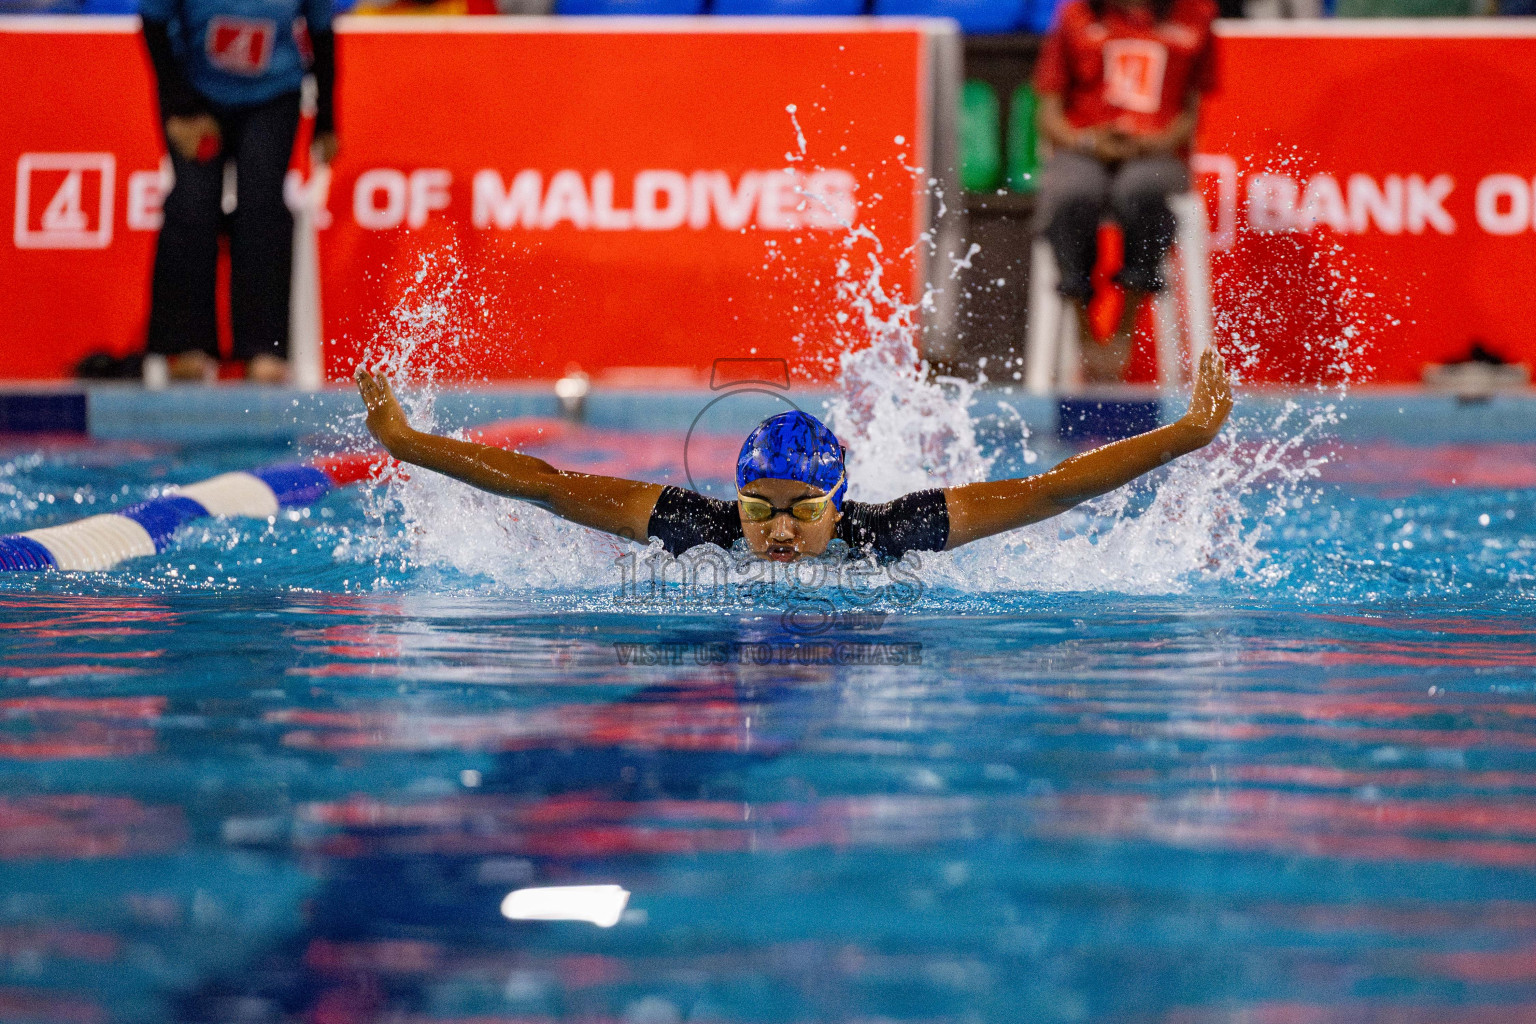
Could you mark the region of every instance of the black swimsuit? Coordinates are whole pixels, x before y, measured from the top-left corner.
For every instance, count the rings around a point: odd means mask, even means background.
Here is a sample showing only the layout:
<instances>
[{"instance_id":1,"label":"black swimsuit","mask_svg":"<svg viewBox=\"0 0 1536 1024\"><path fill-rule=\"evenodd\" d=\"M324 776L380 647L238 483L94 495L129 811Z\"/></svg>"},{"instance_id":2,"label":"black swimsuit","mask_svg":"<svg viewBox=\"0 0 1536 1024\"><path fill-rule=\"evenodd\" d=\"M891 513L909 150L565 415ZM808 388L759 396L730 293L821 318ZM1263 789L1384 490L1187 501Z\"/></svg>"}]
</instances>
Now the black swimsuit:
<instances>
[{"instance_id":1,"label":"black swimsuit","mask_svg":"<svg viewBox=\"0 0 1536 1024\"><path fill-rule=\"evenodd\" d=\"M860 554L871 554L883 558L897 558L909 551L942 551L948 542L949 518L943 490L934 489L914 492L880 505L845 500L836 536ZM666 550L674 556L700 544L713 544L728 550L744 535L736 503L713 498L685 489L669 486L662 490L648 524L648 535L661 540Z\"/></svg>"}]
</instances>

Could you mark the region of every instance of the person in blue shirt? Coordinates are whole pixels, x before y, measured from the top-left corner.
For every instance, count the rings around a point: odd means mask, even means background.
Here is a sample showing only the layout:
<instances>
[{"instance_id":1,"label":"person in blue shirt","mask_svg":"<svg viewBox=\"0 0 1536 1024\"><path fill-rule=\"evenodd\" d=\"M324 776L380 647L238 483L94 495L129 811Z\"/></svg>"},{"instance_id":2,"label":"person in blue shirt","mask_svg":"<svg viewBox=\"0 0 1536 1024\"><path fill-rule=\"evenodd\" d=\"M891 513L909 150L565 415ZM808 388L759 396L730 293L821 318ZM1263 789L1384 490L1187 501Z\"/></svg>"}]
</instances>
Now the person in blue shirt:
<instances>
[{"instance_id":1,"label":"person in blue shirt","mask_svg":"<svg viewBox=\"0 0 1536 1024\"><path fill-rule=\"evenodd\" d=\"M141 0L143 32L156 77L161 116L176 180L165 201L155 260L147 351L167 356L173 378L211 379L219 357L215 292L219 234L228 227L231 262L231 314L234 357L245 362L248 379L275 384L286 379L293 220L282 193L300 113L299 87L311 67L318 85L315 157L328 163L336 151L333 99L335 52L331 0ZM227 222L221 209L225 163L235 164L237 203Z\"/></svg>"}]
</instances>

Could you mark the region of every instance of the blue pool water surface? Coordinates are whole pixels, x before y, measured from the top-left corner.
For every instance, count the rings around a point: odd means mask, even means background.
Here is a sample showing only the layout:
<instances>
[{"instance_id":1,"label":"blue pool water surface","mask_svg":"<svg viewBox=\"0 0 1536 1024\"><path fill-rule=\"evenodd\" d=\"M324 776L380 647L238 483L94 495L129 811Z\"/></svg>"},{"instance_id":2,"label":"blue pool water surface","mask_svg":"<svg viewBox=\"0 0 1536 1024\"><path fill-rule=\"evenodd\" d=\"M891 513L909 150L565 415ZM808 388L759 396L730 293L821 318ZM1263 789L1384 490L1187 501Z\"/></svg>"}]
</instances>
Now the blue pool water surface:
<instances>
[{"instance_id":1,"label":"blue pool water surface","mask_svg":"<svg viewBox=\"0 0 1536 1024\"><path fill-rule=\"evenodd\" d=\"M769 580L729 561L656 569L645 554L420 474L394 489L350 489L270 522L210 521L184 528L168 551L103 574L0 575L0 1020L79 1022L775 1022L1479 1022L1536 1020L1536 427L1528 417L1405 401L1316 428L1306 443L1274 451L1279 402L1251 402L1240 429L1209 452L1118 497L991 546L898 569ZM299 455L323 443L11 440L0 455L0 533L45 525L139 501L165 486ZM545 454L566 464L677 479L680 430L579 432ZM511 921L498 908L522 887L619 884L631 895L618 923ZM1001 432L995 473L1037 471L1066 452L1034 439L1029 459Z\"/></svg>"}]
</instances>

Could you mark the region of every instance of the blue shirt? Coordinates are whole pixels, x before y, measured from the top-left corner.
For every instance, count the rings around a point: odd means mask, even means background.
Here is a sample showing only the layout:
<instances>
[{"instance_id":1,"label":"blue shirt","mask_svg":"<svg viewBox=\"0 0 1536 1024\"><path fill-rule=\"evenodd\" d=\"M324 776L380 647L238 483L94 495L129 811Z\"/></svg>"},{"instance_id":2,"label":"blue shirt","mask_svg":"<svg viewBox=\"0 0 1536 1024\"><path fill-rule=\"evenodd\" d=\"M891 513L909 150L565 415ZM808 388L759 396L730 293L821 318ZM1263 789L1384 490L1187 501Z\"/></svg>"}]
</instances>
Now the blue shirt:
<instances>
[{"instance_id":1,"label":"blue shirt","mask_svg":"<svg viewBox=\"0 0 1536 1024\"><path fill-rule=\"evenodd\" d=\"M308 62L300 50L298 40L305 24L311 32L331 29L332 0L141 0L141 14L145 19L168 22L178 58L190 84L207 99L224 106L251 106L299 89Z\"/></svg>"}]
</instances>

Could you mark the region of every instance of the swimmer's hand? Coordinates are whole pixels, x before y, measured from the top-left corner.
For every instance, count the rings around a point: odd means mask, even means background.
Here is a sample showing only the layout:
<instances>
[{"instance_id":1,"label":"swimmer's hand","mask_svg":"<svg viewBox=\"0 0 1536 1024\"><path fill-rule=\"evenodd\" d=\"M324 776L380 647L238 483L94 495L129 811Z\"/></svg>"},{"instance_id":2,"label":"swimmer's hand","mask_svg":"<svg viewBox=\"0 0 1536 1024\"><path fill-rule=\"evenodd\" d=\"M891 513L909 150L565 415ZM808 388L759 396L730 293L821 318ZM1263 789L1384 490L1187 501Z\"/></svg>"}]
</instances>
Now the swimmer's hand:
<instances>
[{"instance_id":1,"label":"swimmer's hand","mask_svg":"<svg viewBox=\"0 0 1536 1024\"><path fill-rule=\"evenodd\" d=\"M381 374L373 374L360 365L356 371L354 377L367 409L366 425L369 431L388 452L399 457L401 444L414 433L387 379Z\"/></svg>"},{"instance_id":2,"label":"swimmer's hand","mask_svg":"<svg viewBox=\"0 0 1536 1024\"><path fill-rule=\"evenodd\" d=\"M1231 381L1223 358L1213 346L1207 348L1201 358L1189 409L1180 421L1202 446L1214 440L1230 414L1233 404Z\"/></svg>"}]
</instances>

